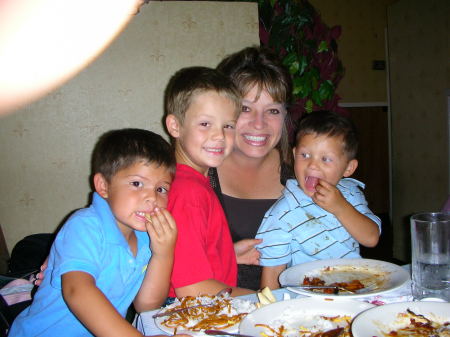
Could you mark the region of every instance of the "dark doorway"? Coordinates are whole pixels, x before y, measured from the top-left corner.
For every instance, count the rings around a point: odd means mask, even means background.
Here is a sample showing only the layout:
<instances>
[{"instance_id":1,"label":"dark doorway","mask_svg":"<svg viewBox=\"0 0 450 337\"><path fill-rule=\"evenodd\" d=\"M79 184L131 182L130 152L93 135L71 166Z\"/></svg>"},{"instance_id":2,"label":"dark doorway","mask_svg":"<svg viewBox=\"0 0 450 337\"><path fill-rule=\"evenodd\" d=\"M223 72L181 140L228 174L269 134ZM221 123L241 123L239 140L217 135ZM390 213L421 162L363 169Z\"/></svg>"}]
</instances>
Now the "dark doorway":
<instances>
[{"instance_id":1,"label":"dark doorway","mask_svg":"<svg viewBox=\"0 0 450 337\"><path fill-rule=\"evenodd\" d=\"M377 246L373 248L361 247L361 255L366 258L370 258L392 262L401 263L393 258L393 232L389 214L390 203L389 184L389 145L388 114L387 107L379 106L381 107L352 107L347 109L359 132L360 146L357 157L359 165L356 171L352 177L365 183L366 187L364 192L370 209L382 219L382 234L379 242Z\"/></svg>"}]
</instances>

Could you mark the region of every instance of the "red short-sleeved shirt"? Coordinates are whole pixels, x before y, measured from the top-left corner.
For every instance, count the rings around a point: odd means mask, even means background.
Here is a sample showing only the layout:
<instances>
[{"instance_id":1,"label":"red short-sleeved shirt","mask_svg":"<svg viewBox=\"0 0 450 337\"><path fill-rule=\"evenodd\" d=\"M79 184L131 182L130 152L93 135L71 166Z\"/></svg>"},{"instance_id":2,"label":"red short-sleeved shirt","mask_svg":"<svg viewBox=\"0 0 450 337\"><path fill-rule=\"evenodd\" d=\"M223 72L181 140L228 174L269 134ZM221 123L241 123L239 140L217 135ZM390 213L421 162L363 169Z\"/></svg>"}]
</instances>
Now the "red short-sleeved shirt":
<instances>
[{"instance_id":1,"label":"red short-sleeved shirt","mask_svg":"<svg viewBox=\"0 0 450 337\"><path fill-rule=\"evenodd\" d=\"M236 286L237 280L237 263L229 229L223 209L207 178L189 166L181 164L177 164L176 174L170 190L168 208L177 223L178 235L175 251L175 257L169 293L169 297L176 297L174 289L210 279L214 279L231 286Z\"/></svg>"}]
</instances>

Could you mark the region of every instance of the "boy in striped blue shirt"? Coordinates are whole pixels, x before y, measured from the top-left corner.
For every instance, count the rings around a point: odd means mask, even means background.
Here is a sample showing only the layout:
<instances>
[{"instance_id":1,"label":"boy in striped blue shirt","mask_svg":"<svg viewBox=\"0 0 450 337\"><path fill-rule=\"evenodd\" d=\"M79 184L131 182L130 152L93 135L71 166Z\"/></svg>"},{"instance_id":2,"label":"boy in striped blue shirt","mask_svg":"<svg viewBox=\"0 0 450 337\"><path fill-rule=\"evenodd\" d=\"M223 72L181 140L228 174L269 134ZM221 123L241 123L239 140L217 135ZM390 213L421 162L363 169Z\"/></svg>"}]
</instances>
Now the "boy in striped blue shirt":
<instances>
[{"instance_id":1,"label":"boy in striped blue shirt","mask_svg":"<svg viewBox=\"0 0 450 337\"><path fill-rule=\"evenodd\" d=\"M260 262L263 267L261 287L279 288L278 278L282 271L288 267L302 263L321 259L342 258L359 258L359 244L373 248L378 242L382 221L369 210L362 190L364 184L354 179L349 178L357 168L358 163L355 158L358 146L356 129L349 119L334 113L324 111L309 114L300 122L293 151L295 160L294 166L296 178L288 180L282 196L267 212L255 237L264 241L257 247L261 254Z\"/></svg>"}]
</instances>

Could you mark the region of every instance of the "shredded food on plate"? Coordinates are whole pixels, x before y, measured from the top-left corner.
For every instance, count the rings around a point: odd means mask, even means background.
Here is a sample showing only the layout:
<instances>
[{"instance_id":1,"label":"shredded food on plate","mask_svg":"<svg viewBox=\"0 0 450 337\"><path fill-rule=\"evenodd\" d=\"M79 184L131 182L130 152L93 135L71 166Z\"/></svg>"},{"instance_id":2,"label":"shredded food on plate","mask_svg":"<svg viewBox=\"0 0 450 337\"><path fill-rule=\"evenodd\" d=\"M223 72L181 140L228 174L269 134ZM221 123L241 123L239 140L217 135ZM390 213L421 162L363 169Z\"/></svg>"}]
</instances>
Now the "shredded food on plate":
<instances>
[{"instance_id":1,"label":"shredded food on plate","mask_svg":"<svg viewBox=\"0 0 450 337\"><path fill-rule=\"evenodd\" d=\"M174 329L174 334L179 330L199 331L209 329L223 330L233 326L240 322L248 313L256 308L255 306L248 301L245 301L231 298L228 294L217 296L203 295L195 297L189 296L182 298L171 305L167 307L167 311L171 311L188 307L199 306L182 311L175 312L164 319L161 324L169 328ZM242 308L235 308L240 304ZM246 309L246 313L241 311Z\"/></svg>"},{"instance_id":2,"label":"shredded food on plate","mask_svg":"<svg viewBox=\"0 0 450 337\"><path fill-rule=\"evenodd\" d=\"M441 324L426 317L422 315L415 313L408 308L406 313L400 313L397 315L398 321L405 321L405 325L400 328L395 329L388 332L383 332L383 335L389 337L393 336L402 337L410 336L408 337L421 337L425 336L436 337L450 337L450 322L446 322Z\"/></svg>"},{"instance_id":3,"label":"shredded food on plate","mask_svg":"<svg viewBox=\"0 0 450 337\"><path fill-rule=\"evenodd\" d=\"M325 330L321 329L316 326L312 327L298 326L300 327L288 327L283 324L276 328L270 326L266 324L255 324L255 327L261 327L267 329L267 332L260 332L261 337L309 337L332 337L336 336L343 337L351 337L350 328L350 324L353 317L345 315L343 316L335 316L331 317L325 316L321 316L317 317L316 323L320 323L320 320L328 321L336 324L336 328Z\"/></svg>"},{"instance_id":4,"label":"shredded food on plate","mask_svg":"<svg viewBox=\"0 0 450 337\"><path fill-rule=\"evenodd\" d=\"M349 282L335 282L330 284L326 284L325 281L317 277L304 277L302 285L319 286L326 286L342 288L348 291L353 292L357 291L357 290L365 288L364 284L363 284L358 280L352 280ZM331 288L311 288L311 290L317 291L329 294L332 294L335 290Z\"/></svg>"}]
</instances>

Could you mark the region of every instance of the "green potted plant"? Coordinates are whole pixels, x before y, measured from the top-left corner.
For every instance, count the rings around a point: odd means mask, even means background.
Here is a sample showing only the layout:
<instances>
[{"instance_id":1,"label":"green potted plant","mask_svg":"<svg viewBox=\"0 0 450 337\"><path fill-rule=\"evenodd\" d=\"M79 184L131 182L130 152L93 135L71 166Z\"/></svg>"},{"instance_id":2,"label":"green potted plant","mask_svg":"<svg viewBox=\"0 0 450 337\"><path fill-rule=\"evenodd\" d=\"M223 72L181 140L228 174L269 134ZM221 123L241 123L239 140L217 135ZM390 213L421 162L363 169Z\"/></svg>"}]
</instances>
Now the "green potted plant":
<instances>
[{"instance_id":1,"label":"green potted plant","mask_svg":"<svg viewBox=\"0 0 450 337\"><path fill-rule=\"evenodd\" d=\"M342 113L346 110L338 106L339 97L336 93L336 88L344 73L344 69L337 55L337 40L342 32L340 26L330 27L324 24L319 13L315 9L307 0L258 0L261 45L268 47L280 56L284 65L289 69L293 80L293 95L294 101L290 109L291 116L294 122L300 118L303 113L308 113L319 110L329 110Z\"/></svg>"}]
</instances>

